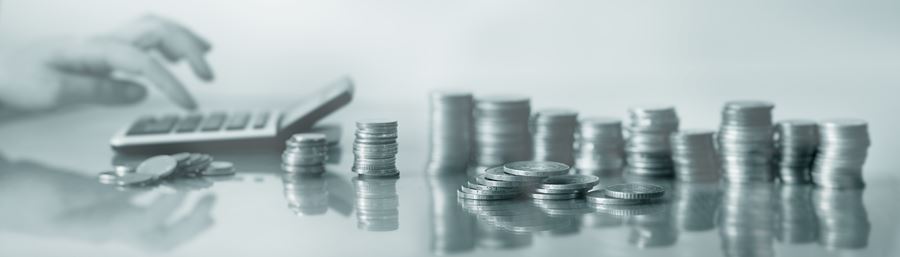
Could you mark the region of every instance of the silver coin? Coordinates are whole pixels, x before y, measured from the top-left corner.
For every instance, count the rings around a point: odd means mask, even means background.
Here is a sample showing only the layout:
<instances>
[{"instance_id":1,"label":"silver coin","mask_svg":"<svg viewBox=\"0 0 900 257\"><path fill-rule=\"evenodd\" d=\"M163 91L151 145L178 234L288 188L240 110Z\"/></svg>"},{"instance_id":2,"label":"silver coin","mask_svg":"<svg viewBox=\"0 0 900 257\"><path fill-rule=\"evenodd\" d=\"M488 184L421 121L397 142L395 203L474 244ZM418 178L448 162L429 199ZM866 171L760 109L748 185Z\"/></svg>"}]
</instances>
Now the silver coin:
<instances>
[{"instance_id":1,"label":"silver coin","mask_svg":"<svg viewBox=\"0 0 900 257\"><path fill-rule=\"evenodd\" d=\"M123 176L130 173L134 173L136 169L130 166L122 165L115 165L113 169L116 175L121 176Z\"/></svg>"},{"instance_id":2,"label":"silver coin","mask_svg":"<svg viewBox=\"0 0 900 257\"><path fill-rule=\"evenodd\" d=\"M515 193L519 193L522 191L521 190L517 188L501 187L482 185L471 181L467 181L466 186L465 184L466 187L481 190L486 190L502 192Z\"/></svg>"},{"instance_id":3,"label":"silver coin","mask_svg":"<svg viewBox=\"0 0 900 257\"><path fill-rule=\"evenodd\" d=\"M183 153L179 153L171 155L176 161L176 162L181 163L188 160L191 155L192 154L185 152L181 152Z\"/></svg>"},{"instance_id":4,"label":"silver coin","mask_svg":"<svg viewBox=\"0 0 900 257\"><path fill-rule=\"evenodd\" d=\"M647 184L637 184L632 183L628 184L623 184L613 185L605 188L604 191L608 196L616 198L627 199L648 199L659 198L663 196L665 192L665 189L659 186Z\"/></svg>"},{"instance_id":5,"label":"silver coin","mask_svg":"<svg viewBox=\"0 0 900 257\"><path fill-rule=\"evenodd\" d=\"M112 171L105 171L98 173L98 179L100 183L105 184L116 184L119 177L119 176L116 172Z\"/></svg>"},{"instance_id":6,"label":"silver coin","mask_svg":"<svg viewBox=\"0 0 900 257\"><path fill-rule=\"evenodd\" d=\"M505 172L514 175L536 177L545 177L563 175L569 172L570 167L567 165L562 163L547 161L519 161L508 163L503 165Z\"/></svg>"},{"instance_id":7,"label":"silver coin","mask_svg":"<svg viewBox=\"0 0 900 257\"><path fill-rule=\"evenodd\" d=\"M235 168L232 162L217 161L213 161L215 162L211 162L209 166L201 172L202 175L207 176L212 176L231 175L235 174Z\"/></svg>"},{"instance_id":8,"label":"silver coin","mask_svg":"<svg viewBox=\"0 0 900 257\"><path fill-rule=\"evenodd\" d=\"M142 162L137 168L137 173L145 174L149 174L157 178L163 178L168 176L172 174L177 166L178 163L176 161L173 157L166 155L158 155L150 158Z\"/></svg>"},{"instance_id":9,"label":"silver coin","mask_svg":"<svg viewBox=\"0 0 900 257\"><path fill-rule=\"evenodd\" d=\"M550 189L539 187L532 190L536 193L547 194L573 194L581 192L579 191L581 190L573 189Z\"/></svg>"},{"instance_id":10,"label":"silver coin","mask_svg":"<svg viewBox=\"0 0 900 257\"><path fill-rule=\"evenodd\" d=\"M461 190L457 190L457 194L459 198L477 200L501 200L512 199L516 197L517 195L510 194L506 195L484 195L472 194L464 192Z\"/></svg>"},{"instance_id":11,"label":"silver coin","mask_svg":"<svg viewBox=\"0 0 900 257\"><path fill-rule=\"evenodd\" d=\"M532 199L547 200L567 200L574 199L578 197L578 193L562 194L549 194L535 193L531 193L527 195Z\"/></svg>"},{"instance_id":12,"label":"silver coin","mask_svg":"<svg viewBox=\"0 0 900 257\"><path fill-rule=\"evenodd\" d=\"M484 172L485 178L498 181L526 182L536 182L536 178L532 177L518 176L510 174L504 172L503 166L494 166L496 167L489 168Z\"/></svg>"},{"instance_id":13,"label":"silver coin","mask_svg":"<svg viewBox=\"0 0 900 257\"><path fill-rule=\"evenodd\" d=\"M291 141L299 143L314 142L319 142L323 143L327 141L327 139L325 135L320 133L297 133L299 134L294 134L290 139Z\"/></svg>"},{"instance_id":14,"label":"silver coin","mask_svg":"<svg viewBox=\"0 0 900 257\"><path fill-rule=\"evenodd\" d=\"M517 196L520 192L510 191L504 191L488 190L484 190L473 188L467 187L466 185L462 185L459 189L461 191L469 194L484 195L513 195Z\"/></svg>"},{"instance_id":15,"label":"silver coin","mask_svg":"<svg viewBox=\"0 0 900 257\"><path fill-rule=\"evenodd\" d=\"M591 188L599 184L599 177L591 175L575 174L571 175L565 175L555 176L549 177L541 181L540 188L563 190L570 189L572 190L587 189Z\"/></svg>"},{"instance_id":16,"label":"silver coin","mask_svg":"<svg viewBox=\"0 0 900 257\"><path fill-rule=\"evenodd\" d=\"M284 171L288 173L306 175L321 174L326 171L323 165L300 166L286 165L281 166Z\"/></svg>"},{"instance_id":17,"label":"silver coin","mask_svg":"<svg viewBox=\"0 0 900 257\"><path fill-rule=\"evenodd\" d=\"M485 176L485 174L480 174L475 177L476 183L488 186L499 187L513 188L520 187L525 185L527 184L523 182L505 181L500 181L488 179Z\"/></svg>"},{"instance_id":18,"label":"silver coin","mask_svg":"<svg viewBox=\"0 0 900 257\"><path fill-rule=\"evenodd\" d=\"M585 195L587 201L595 204L612 205L631 205L646 204L653 203L656 199L630 199L616 198L608 196L606 191L601 189L589 192Z\"/></svg>"},{"instance_id":19,"label":"silver coin","mask_svg":"<svg viewBox=\"0 0 900 257\"><path fill-rule=\"evenodd\" d=\"M145 185L155 181L157 177L155 175L148 173L143 173L137 172L139 173L131 173L124 176L119 177L115 184L122 186L132 186Z\"/></svg>"}]
</instances>

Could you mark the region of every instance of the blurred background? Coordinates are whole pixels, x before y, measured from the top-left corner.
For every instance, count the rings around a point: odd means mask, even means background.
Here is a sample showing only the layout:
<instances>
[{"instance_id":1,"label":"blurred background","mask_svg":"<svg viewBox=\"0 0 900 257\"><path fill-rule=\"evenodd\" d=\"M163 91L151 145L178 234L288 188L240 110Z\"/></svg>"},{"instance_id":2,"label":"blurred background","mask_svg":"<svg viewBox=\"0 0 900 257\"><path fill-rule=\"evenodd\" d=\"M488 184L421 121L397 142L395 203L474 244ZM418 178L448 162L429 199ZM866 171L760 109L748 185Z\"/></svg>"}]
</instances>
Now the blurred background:
<instances>
[{"instance_id":1,"label":"blurred background","mask_svg":"<svg viewBox=\"0 0 900 257\"><path fill-rule=\"evenodd\" d=\"M899 124L893 112L900 106L895 100L900 74L900 35L897 30L900 2L884 0L850 1L748 1L740 3L707 0L673 1L427 1L265 0L243 1L183 0L85 0L81 1L23 0L0 2L0 50L7 51L42 39L67 36L84 37L104 32L150 12L179 21L212 41L214 48L209 57L217 79L208 85L193 77L184 63L173 68L195 95L203 108L219 105L281 105L339 75L351 74L358 82L356 103L417 107L424 121L428 90L436 88L465 88L479 93L514 92L532 96L534 108L558 106L575 108L585 115L624 116L626 107L640 104L659 103L676 105L684 127L716 127L722 102L733 99L760 99L776 102L775 119L800 118L858 117L870 121L873 140L868 172L889 172L896 163L890 156L900 148L895 130ZM152 111L145 108L165 99L155 91L150 100L129 110Z\"/></svg>"}]
</instances>

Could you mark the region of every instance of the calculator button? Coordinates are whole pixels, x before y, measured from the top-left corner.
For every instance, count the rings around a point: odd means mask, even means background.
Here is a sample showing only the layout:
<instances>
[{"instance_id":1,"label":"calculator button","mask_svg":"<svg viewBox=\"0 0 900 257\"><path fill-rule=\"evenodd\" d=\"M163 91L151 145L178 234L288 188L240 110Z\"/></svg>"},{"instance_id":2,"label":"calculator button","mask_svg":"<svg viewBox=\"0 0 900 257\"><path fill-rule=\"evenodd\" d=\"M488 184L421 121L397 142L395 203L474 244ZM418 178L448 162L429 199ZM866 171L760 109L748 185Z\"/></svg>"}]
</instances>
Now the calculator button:
<instances>
[{"instance_id":1,"label":"calculator button","mask_svg":"<svg viewBox=\"0 0 900 257\"><path fill-rule=\"evenodd\" d=\"M257 115L257 116L253 123L253 128L258 129L264 128L266 125L268 121L270 114L269 112L263 112L258 114Z\"/></svg>"},{"instance_id":2,"label":"calculator button","mask_svg":"<svg viewBox=\"0 0 900 257\"><path fill-rule=\"evenodd\" d=\"M183 133L196 131L199 127L204 117L200 114L189 114L180 121L177 125L175 131Z\"/></svg>"},{"instance_id":3,"label":"calculator button","mask_svg":"<svg viewBox=\"0 0 900 257\"><path fill-rule=\"evenodd\" d=\"M236 113L232 115L226 126L227 131L228 130L240 130L245 128L249 122L250 114L245 112L241 112L243 113Z\"/></svg>"},{"instance_id":4,"label":"calculator button","mask_svg":"<svg viewBox=\"0 0 900 257\"><path fill-rule=\"evenodd\" d=\"M167 115L147 124L144 129L145 134L162 134L169 133L174 127L177 122L178 122L179 118L178 116L173 114L174 115Z\"/></svg>"},{"instance_id":5,"label":"calculator button","mask_svg":"<svg viewBox=\"0 0 900 257\"><path fill-rule=\"evenodd\" d=\"M213 131L220 130L225 123L226 118L226 114L223 112L216 112L209 115L203 124L200 130L207 131Z\"/></svg>"}]
</instances>

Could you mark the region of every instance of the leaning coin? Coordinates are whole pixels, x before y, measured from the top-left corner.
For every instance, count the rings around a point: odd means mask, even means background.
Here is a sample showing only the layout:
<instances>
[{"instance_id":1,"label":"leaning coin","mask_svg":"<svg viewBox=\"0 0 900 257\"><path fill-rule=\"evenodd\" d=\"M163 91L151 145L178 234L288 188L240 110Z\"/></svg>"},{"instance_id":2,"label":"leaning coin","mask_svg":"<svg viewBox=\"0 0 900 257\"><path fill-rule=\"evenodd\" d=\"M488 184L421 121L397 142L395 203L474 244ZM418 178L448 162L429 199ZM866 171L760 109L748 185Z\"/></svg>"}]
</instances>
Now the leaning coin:
<instances>
[{"instance_id":1,"label":"leaning coin","mask_svg":"<svg viewBox=\"0 0 900 257\"><path fill-rule=\"evenodd\" d=\"M529 198L544 200L565 200L574 199L578 197L578 194L574 193L566 194L551 194L533 193L528 194Z\"/></svg>"},{"instance_id":2,"label":"leaning coin","mask_svg":"<svg viewBox=\"0 0 900 257\"><path fill-rule=\"evenodd\" d=\"M461 190L457 190L457 194L459 198L469 199L476 200L499 200L510 199L515 198L516 195L509 194L507 195L485 195L471 194L464 192Z\"/></svg>"},{"instance_id":3,"label":"leaning coin","mask_svg":"<svg viewBox=\"0 0 900 257\"><path fill-rule=\"evenodd\" d=\"M177 163L173 157L166 155L161 155L159 156L152 157L142 162L137 168L137 173L146 174L152 175L157 178L163 178L171 174L176 169Z\"/></svg>"},{"instance_id":4,"label":"leaning coin","mask_svg":"<svg viewBox=\"0 0 900 257\"><path fill-rule=\"evenodd\" d=\"M100 183L105 184L113 184L117 183L119 176L116 172L112 171L105 171L98 173L98 179Z\"/></svg>"},{"instance_id":5,"label":"leaning coin","mask_svg":"<svg viewBox=\"0 0 900 257\"><path fill-rule=\"evenodd\" d=\"M485 177L488 179L499 181L524 182L536 182L535 177L531 177L512 175L508 173L504 172L503 166L498 166L486 169L484 173ZM540 178L536 179L539 180Z\"/></svg>"},{"instance_id":6,"label":"leaning coin","mask_svg":"<svg viewBox=\"0 0 900 257\"><path fill-rule=\"evenodd\" d=\"M504 171L510 174L522 176L539 177L545 177L563 175L569 172L570 167L567 165L562 163L547 161L518 161L504 164Z\"/></svg>"},{"instance_id":7,"label":"leaning coin","mask_svg":"<svg viewBox=\"0 0 900 257\"><path fill-rule=\"evenodd\" d=\"M122 186L135 186L148 184L155 181L156 177L152 174L146 173L132 173L118 178L117 185Z\"/></svg>"},{"instance_id":8,"label":"leaning coin","mask_svg":"<svg viewBox=\"0 0 900 257\"><path fill-rule=\"evenodd\" d=\"M487 179L484 174L480 174L475 177L475 179L476 183L481 184L487 186L499 187L514 188L520 187L524 185L526 185L522 182L502 181Z\"/></svg>"},{"instance_id":9,"label":"leaning coin","mask_svg":"<svg viewBox=\"0 0 900 257\"><path fill-rule=\"evenodd\" d=\"M665 192L665 189L659 186L646 184L635 184L623 184L608 186L604 191L607 196L623 199L648 199L659 198L663 196Z\"/></svg>"},{"instance_id":10,"label":"leaning coin","mask_svg":"<svg viewBox=\"0 0 900 257\"><path fill-rule=\"evenodd\" d=\"M232 175L235 174L235 169L233 164L229 162L219 161L215 161L210 163L210 165L204 169L201 173L202 175L207 176Z\"/></svg>"},{"instance_id":11,"label":"leaning coin","mask_svg":"<svg viewBox=\"0 0 900 257\"><path fill-rule=\"evenodd\" d=\"M599 177L591 175L575 174L573 175L565 175L555 176L544 179L541 183L540 187L548 189L572 189L576 190L583 189L587 189L591 188L599 183Z\"/></svg>"},{"instance_id":12,"label":"leaning coin","mask_svg":"<svg viewBox=\"0 0 900 257\"><path fill-rule=\"evenodd\" d=\"M608 205L628 205L647 204L655 202L653 199L627 199L615 198L611 197L606 194L605 190L596 190L590 192L586 194L587 201L595 204Z\"/></svg>"}]
</instances>

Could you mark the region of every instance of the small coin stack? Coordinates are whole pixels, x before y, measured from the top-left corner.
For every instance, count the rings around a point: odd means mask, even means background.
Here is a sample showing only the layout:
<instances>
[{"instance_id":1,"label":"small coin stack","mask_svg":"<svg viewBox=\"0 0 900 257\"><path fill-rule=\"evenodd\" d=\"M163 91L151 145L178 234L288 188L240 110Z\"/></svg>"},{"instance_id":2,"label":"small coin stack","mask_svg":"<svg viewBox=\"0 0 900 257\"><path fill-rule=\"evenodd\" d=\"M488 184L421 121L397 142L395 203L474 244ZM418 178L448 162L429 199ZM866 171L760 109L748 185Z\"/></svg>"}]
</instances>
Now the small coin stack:
<instances>
[{"instance_id":1,"label":"small coin stack","mask_svg":"<svg viewBox=\"0 0 900 257\"><path fill-rule=\"evenodd\" d=\"M640 175L667 176L672 174L673 163L671 156L670 135L679 129L679 119L673 106L649 106L647 107L637 107L629 109L629 123L627 127L628 137L625 149L629 168L629 172Z\"/></svg>"},{"instance_id":2,"label":"small coin stack","mask_svg":"<svg viewBox=\"0 0 900 257\"><path fill-rule=\"evenodd\" d=\"M719 132L717 136L722 166L723 176L727 182L741 183L759 181L771 181L773 177L771 164L774 151L772 125L772 111L775 107L772 103L760 101L731 101L726 103L722 111L722 118Z\"/></svg>"},{"instance_id":3,"label":"small coin stack","mask_svg":"<svg viewBox=\"0 0 900 257\"><path fill-rule=\"evenodd\" d=\"M315 133L301 133L294 135L286 141L286 148L282 156L282 169L288 173L310 175L322 174L325 170L323 166L328 157L328 148L325 134Z\"/></svg>"},{"instance_id":4,"label":"small coin stack","mask_svg":"<svg viewBox=\"0 0 900 257\"><path fill-rule=\"evenodd\" d=\"M818 126L816 122L809 120L798 120L786 120L778 122L775 127L775 146L777 150L775 158L778 165L777 169L779 178L782 183L791 184L801 184L810 182L810 169L815 156L818 145Z\"/></svg>"},{"instance_id":5,"label":"small coin stack","mask_svg":"<svg viewBox=\"0 0 900 257\"><path fill-rule=\"evenodd\" d=\"M172 155L160 155L149 158L140 163L136 168L131 168L127 166L118 166L112 171L106 171L98 173L98 179L100 183L109 184L125 187L144 186L154 184L162 180L184 177L215 176L235 174L235 169L233 164L229 162L214 161L212 156L207 154L193 153L180 153Z\"/></svg>"},{"instance_id":6,"label":"small coin stack","mask_svg":"<svg viewBox=\"0 0 900 257\"><path fill-rule=\"evenodd\" d=\"M397 193L396 186L398 178L384 177L371 177L362 176L351 179L354 185L356 196L355 205L356 209L357 225L359 229L367 231L391 231L399 229L399 197Z\"/></svg>"},{"instance_id":7,"label":"small coin stack","mask_svg":"<svg viewBox=\"0 0 900 257\"><path fill-rule=\"evenodd\" d=\"M718 179L719 173L719 165L715 148L714 134L714 130L692 129L680 131L671 135L672 157L675 167L675 172L676 178L680 181L687 182L710 181Z\"/></svg>"},{"instance_id":8,"label":"small coin stack","mask_svg":"<svg viewBox=\"0 0 900 257\"><path fill-rule=\"evenodd\" d=\"M659 186L648 184L627 183L629 184L620 184L609 186L603 189L590 191L585 198L596 208L602 208L607 205L639 205L656 203L662 200L665 194L665 189Z\"/></svg>"},{"instance_id":9,"label":"small coin stack","mask_svg":"<svg viewBox=\"0 0 900 257\"><path fill-rule=\"evenodd\" d=\"M398 125L397 120L375 119L357 121L357 130L355 134L356 138L354 142L353 150L355 158L352 171L362 176L383 177L399 176L399 171L396 167L396 155L398 152L398 142L397 144L398 133L397 129Z\"/></svg>"},{"instance_id":10,"label":"small coin stack","mask_svg":"<svg viewBox=\"0 0 900 257\"><path fill-rule=\"evenodd\" d=\"M569 175L561 175L553 176L543 179L532 192L528 194L529 198L537 200L568 200L582 197L591 189L599 183L599 177L585 174L573 174Z\"/></svg>"},{"instance_id":11,"label":"small coin stack","mask_svg":"<svg viewBox=\"0 0 900 257\"><path fill-rule=\"evenodd\" d=\"M812 179L815 184L822 187L835 188L859 188L864 187L862 172L867 156L868 148L871 144L868 132L868 126L865 121L856 119L835 119L821 122L819 126L820 142L817 155L813 166Z\"/></svg>"},{"instance_id":12,"label":"small coin stack","mask_svg":"<svg viewBox=\"0 0 900 257\"><path fill-rule=\"evenodd\" d=\"M430 146L429 171L464 171L471 156L471 150L473 129L473 96L471 92L459 91L433 91L430 95ZM445 167L453 167L459 169L450 169Z\"/></svg>"},{"instance_id":13,"label":"small coin stack","mask_svg":"<svg viewBox=\"0 0 900 257\"><path fill-rule=\"evenodd\" d=\"M475 139L476 145L474 158L480 166L495 166L514 161L530 160L531 150L530 134L528 126L531 109L529 98L525 96L511 95L490 95L476 98L476 104L474 112L475 122Z\"/></svg>"},{"instance_id":14,"label":"small coin stack","mask_svg":"<svg viewBox=\"0 0 900 257\"><path fill-rule=\"evenodd\" d=\"M533 156L534 160L560 162L571 166L574 162L573 150L574 138L574 133L577 126L577 112L572 110L560 109L544 109L536 112L532 117L529 124L533 139Z\"/></svg>"},{"instance_id":15,"label":"small coin stack","mask_svg":"<svg viewBox=\"0 0 900 257\"><path fill-rule=\"evenodd\" d=\"M575 162L575 167L578 172L583 174L598 173L603 173L603 171L619 171L624 165L624 141L622 133L622 129L621 120L613 118L593 117L581 119L577 135L577 156Z\"/></svg>"},{"instance_id":16,"label":"small coin stack","mask_svg":"<svg viewBox=\"0 0 900 257\"><path fill-rule=\"evenodd\" d=\"M503 200L516 198L526 193L537 199L549 199L553 198L566 199L573 199L577 196L575 190L568 189L564 190L545 189L540 192L531 190L534 188L542 188L542 181L553 176L566 175L571 167L562 163L543 161L520 161L510 163L500 166L489 168L460 187L457 193L459 198L474 200ZM552 194L561 192L560 196L543 196Z\"/></svg>"}]
</instances>

